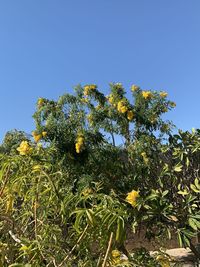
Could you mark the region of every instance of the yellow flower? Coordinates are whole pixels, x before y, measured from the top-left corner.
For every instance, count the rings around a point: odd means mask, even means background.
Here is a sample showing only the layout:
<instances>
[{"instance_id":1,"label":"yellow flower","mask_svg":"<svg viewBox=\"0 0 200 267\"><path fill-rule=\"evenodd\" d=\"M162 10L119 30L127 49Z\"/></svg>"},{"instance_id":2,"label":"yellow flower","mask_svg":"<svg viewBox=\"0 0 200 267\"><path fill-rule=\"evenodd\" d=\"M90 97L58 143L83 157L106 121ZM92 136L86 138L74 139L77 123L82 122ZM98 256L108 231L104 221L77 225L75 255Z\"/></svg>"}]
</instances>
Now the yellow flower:
<instances>
[{"instance_id":1,"label":"yellow flower","mask_svg":"<svg viewBox=\"0 0 200 267\"><path fill-rule=\"evenodd\" d=\"M45 131L43 131L42 134L43 137L46 137L47 136L47 132Z\"/></svg>"},{"instance_id":2,"label":"yellow flower","mask_svg":"<svg viewBox=\"0 0 200 267\"><path fill-rule=\"evenodd\" d=\"M88 96L91 90L94 90L98 87L96 85L92 84L90 85L88 85L84 86L84 95L87 96Z\"/></svg>"},{"instance_id":3,"label":"yellow flower","mask_svg":"<svg viewBox=\"0 0 200 267\"><path fill-rule=\"evenodd\" d=\"M81 135L79 135L76 140L75 148L77 153L80 153L82 151L84 144L84 137Z\"/></svg>"},{"instance_id":4,"label":"yellow flower","mask_svg":"<svg viewBox=\"0 0 200 267\"><path fill-rule=\"evenodd\" d=\"M142 96L146 99L151 99L153 96L153 94L149 91L142 91Z\"/></svg>"},{"instance_id":5,"label":"yellow flower","mask_svg":"<svg viewBox=\"0 0 200 267\"><path fill-rule=\"evenodd\" d=\"M26 155L32 152L33 149L32 149L28 143L28 141L22 141L20 145L17 149L18 152L19 150L19 154L22 155Z\"/></svg>"},{"instance_id":6,"label":"yellow flower","mask_svg":"<svg viewBox=\"0 0 200 267\"><path fill-rule=\"evenodd\" d=\"M113 258L116 258L121 256L121 252L118 250L112 250L111 254Z\"/></svg>"},{"instance_id":7,"label":"yellow flower","mask_svg":"<svg viewBox=\"0 0 200 267\"><path fill-rule=\"evenodd\" d=\"M121 107L121 108L120 112L123 113L127 113L125 112L129 109L125 106Z\"/></svg>"},{"instance_id":8,"label":"yellow flower","mask_svg":"<svg viewBox=\"0 0 200 267\"><path fill-rule=\"evenodd\" d=\"M39 108L40 107L44 104L44 99L43 98L39 98L37 102Z\"/></svg>"},{"instance_id":9,"label":"yellow flower","mask_svg":"<svg viewBox=\"0 0 200 267\"><path fill-rule=\"evenodd\" d=\"M84 142L84 138L81 136L80 135L77 139L77 143L78 143L82 145Z\"/></svg>"},{"instance_id":10,"label":"yellow flower","mask_svg":"<svg viewBox=\"0 0 200 267\"><path fill-rule=\"evenodd\" d=\"M133 118L134 116L134 115L133 111L128 111L127 113L127 117L130 122Z\"/></svg>"},{"instance_id":11,"label":"yellow flower","mask_svg":"<svg viewBox=\"0 0 200 267\"><path fill-rule=\"evenodd\" d=\"M167 97L168 93L166 92L160 92L160 94L159 95L163 98Z\"/></svg>"},{"instance_id":12,"label":"yellow flower","mask_svg":"<svg viewBox=\"0 0 200 267\"><path fill-rule=\"evenodd\" d=\"M142 152L141 155L142 156L145 163L146 165L149 161L149 160L147 156L146 152Z\"/></svg>"},{"instance_id":13,"label":"yellow flower","mask_svg":"<svg viewBox=\"0 0 200 267\"><path fill-rule=\"evenodd\" d=\"M81 151L82 145L80 143L76 143L75 146L77 154L78 153L82 152Z\"/></svg>"},{"instance_id":14,"label":"yellow flower","mask_svg":"<svg viewBox=\"0 0 200 267\"><path fill-rule=\"evenodd\" d=\"M94 90L98 87L94 84L91 84L90 87L91 90Z\"/></svg>"},{"instance_id":15,"label":"yellow flower","mask_svg":"<svg viewBox=\"0 0 200 267\"><path fill-rule=\"evenodd\" d=\"M42 137L42 134L37 134L36 130L35 132L34 130L32 133L33 138L36 143L39 142Z\"/></svg>"},{"instance_id":16,"label":"yellow flower","mask_svg":"<svg viewBox=\"0 0 200 267\"><path fill-rule=\"evenodd\" d=\"M137 202L136 201L139 196L139 191L133 190L127 194L126 201L132 205L134 208L136 206Z\"/></svg>"},{"instance_id":17,"label":"yellow flower","mask_svg":"<svg viewBox=\"0 0 200 267\"><path fill-rule=\"evenodd\" d=\"M135 85L132 85L131 87L131 91L134 92L139 90L139 87Z\"/></svg>"},{"instance_id":18,"label":"yellow flower","mask_svg":"<svg viewBox=\"0 0 200 267\"><path fill-rule=\"evenodd\" d=\"M125 113L128 109L125 105L123 101L119 101L117 105L117 110L122 113Z\"/></svg>"}]
</instances>

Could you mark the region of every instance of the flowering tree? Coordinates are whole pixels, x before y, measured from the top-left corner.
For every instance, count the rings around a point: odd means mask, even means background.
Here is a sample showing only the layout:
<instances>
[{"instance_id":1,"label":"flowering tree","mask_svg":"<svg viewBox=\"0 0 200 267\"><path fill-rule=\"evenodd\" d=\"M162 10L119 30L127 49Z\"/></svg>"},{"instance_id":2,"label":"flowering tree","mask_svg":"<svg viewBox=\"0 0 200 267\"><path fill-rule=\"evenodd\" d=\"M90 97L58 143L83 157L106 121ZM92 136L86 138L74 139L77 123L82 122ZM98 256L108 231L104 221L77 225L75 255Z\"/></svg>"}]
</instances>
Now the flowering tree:
<instances>
[{"instance_id":1,"label":"flowering tree","mask_svg":"<svg viewBox=\"0 0 200 267\"><path fill-rule=\"evenodd\" d=\"M1 171L0 205L2 211L0 215L1 223L1 261L3 266L72 266L73 262L80 266L112 266L126 263L130 266L167 266L165 258L160 257L160 263L145 253L143 257L132 256L125 248L124 243L128 226L132 224L132 228L135 232L140 224L146 225L147 237L166 236L175 231L181 244L192 248L197 257L199 256L192 243L192 237L198 233L200 228L199 199L200 187L198 178L200 142L199 131L191 133L184 133L180 131L178 135L172 135L171 130L173 126L171 122L163 120L162 115L174 107L175 103L167 99L167 93L147 90L143 90L137 86L132 85L128 98L122 84L110 84L110 93L107 97L94 85L76 86L75 95L65 94L56 101L40 98L37 102L37 107L34 116L36 127L32 133L32 140L23 134L19 135L15 132L7 137L1 147L0 167ZM128 256L125 260L121 259L122 252Z\"/></svg>"}]
</instances>

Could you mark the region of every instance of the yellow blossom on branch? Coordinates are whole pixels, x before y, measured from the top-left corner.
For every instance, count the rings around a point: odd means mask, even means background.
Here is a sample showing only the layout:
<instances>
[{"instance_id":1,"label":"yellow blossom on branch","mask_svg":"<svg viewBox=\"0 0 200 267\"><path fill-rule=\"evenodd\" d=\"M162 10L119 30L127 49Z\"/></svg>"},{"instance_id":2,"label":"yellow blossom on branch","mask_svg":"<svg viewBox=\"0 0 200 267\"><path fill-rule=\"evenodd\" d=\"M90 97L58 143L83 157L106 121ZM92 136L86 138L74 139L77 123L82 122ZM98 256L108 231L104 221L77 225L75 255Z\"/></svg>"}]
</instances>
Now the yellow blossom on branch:
<instances>
[{"instance_id":1,"label":"yellow blossom on branch","mask_svg":"<svg viewBox=\"0 0 200 267\"><path fill-rule=\"evenodd\" d=\"M44 103L44 98L39 98L37 102L38 107L41 107Z\"/></svg>"},{"instance_id":2,"label":"yellow blossom on branch","mask_svg":"<svg viewBox=\"0 0 200 267\"><path fill-rule=\"evenodd\" d=\"M113 258L116 258L121 256L121 252L120 251L115 249L116 250L112 250L111 254Z\"/></svg>"},{"instance_id":3,"label":"yellow blossom on branch","mask_svg":"<svg viewBox=\"0 0 200 267\"><path fill-rule=\"evenodd\" d=\"M117 105L117 110L121 113L126 113L128 109L127 107L123 101L119 101Z\"/></svg>"},{"instance_id":4,"label":"yellow blossom on branch","mask_svg":"<svg viewBox=\"0 0 200 267\"><path fill-rule=\"evenodd\" d=\"M92 84L90 85L88 85L84 86L84 95L87 96L88 96L91 90L94 90L98 87L96 85Z\"/></svg>"},{"instance_id":5,"label":"yellow blossom on branch","mask_svg":"<svg viewBox=\"0 0 200 267\"><path fill-rule=\"evenodd\" d=\"M137 199L139 196L139 191L133 190L127 194L126 201L132 205L134 207L135 207L137 203Z\"/></svg>"},{"instance_id":6,"label":"yellow blossom on branch","mask_svg":"<svg viewBox=\"0 0 200 267\"><path fill-rule=\"evenodd\" d=\"M127 117L129 121L133 121L132 120L134 116L133 110L132 112L131 110L127 112Z\"/></svg>"},{"instance_id":7,"label":"yellow blossom on branch","mask_svg":"<svg viewBox=\"0 0 200 267\"><path fill-rule=\"evenodd\" d=\"M42 137L42 134L39 134L35 131L33 131L32 134L33 138L36 143L39 142Z\"/></svg>"},{"instance_id":8,"label":"yellow blossom on branch","mask_svg":"<svg viewBox=\"0 0 200 267\"><path fill-rule=\"evenodd\" d=\"M47 136L47 132L45 131L43 131L42 134L43 137L46 137Z\"/></svg>"},{"instance_id":9,"label":"yellow blossom on branch","mask_svg":"<svg viewBox=\"0 0 200 267\"><path fill-rule=\"evenodd\" d=\"M139 87L135 85L132 85L131 87L131 91L134 92L139 90Z\"/></svg>"},{"instance_id":10,"label":"yellow blossom on branch","mask_svg":"<svg viewBox=\"0 0 200 267\"><path fill-rule=\"evenodd\" d=\"M20 145L17 149L17 151L18 151L20 155L27 155L31 153L33 149L33 147L32 149L28 143L28 141L22 141Z\"/></svg>"},{"instance_id":11,"label":"yellow blossom on branch","mask_svg":"<svg viewBox=\"0 0 200 267\"><path fill-rule=\"evenodd\" d=\"M82 149L83 151L84 143L84 137L81 135L77 137L75 146L76 152L76 153L80 154L78 153L81 153Z\"/></svg>"},{"instance_id":12,"label":"yellow blossom on branch","mask_svg":"<svg viewBox=\"0 0 200 267\"><path fill-rule=\"evenodd\" d=\"M143 98L147 99L151 99L153 96L152 92L150 91L142 91L142 94Z\"/></svg>"}]
</instances>

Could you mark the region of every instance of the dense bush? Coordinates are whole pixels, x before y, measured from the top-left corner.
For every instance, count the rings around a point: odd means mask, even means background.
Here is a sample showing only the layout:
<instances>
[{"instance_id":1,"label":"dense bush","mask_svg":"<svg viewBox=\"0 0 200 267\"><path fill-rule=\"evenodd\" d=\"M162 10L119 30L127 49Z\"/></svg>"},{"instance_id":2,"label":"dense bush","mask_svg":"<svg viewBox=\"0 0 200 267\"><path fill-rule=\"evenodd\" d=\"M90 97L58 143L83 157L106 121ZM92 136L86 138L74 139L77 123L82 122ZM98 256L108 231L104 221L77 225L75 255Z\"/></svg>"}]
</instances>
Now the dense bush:
<instances>
[{"instance_id":1,"label":"dense bush","mask_svg":"<svg viewBox=\"0 0 200 267\"><path fill-rule=\"evenodd\" d=\"M149 256L147 251L140 250L131 255L125 248L126 230L131 227L134 233L141 224L146 228L146 236L150 238L171 237L171 233L177 233L180 245L190 247L199 258L198 252L192 242L192 238L199 233L200 225L200 184L199 180L200 148L200 131L172 133L173 123L163 120L162 115L174 107L175 103L167 99L167 93L163 92L141 90L138 86L132 86L131 91L132 96L126 97L122 84L110 84L110 94L106 96L98 90L96 85L76 86L75 95L65 94L56 101L39 98L34 116L36 127L31 137L19 131L8 132L0 148L0 197L0 253L0 265L5 266L101 266L170 266L165 256L155 259Z\"/></svg>"}]
</instances>

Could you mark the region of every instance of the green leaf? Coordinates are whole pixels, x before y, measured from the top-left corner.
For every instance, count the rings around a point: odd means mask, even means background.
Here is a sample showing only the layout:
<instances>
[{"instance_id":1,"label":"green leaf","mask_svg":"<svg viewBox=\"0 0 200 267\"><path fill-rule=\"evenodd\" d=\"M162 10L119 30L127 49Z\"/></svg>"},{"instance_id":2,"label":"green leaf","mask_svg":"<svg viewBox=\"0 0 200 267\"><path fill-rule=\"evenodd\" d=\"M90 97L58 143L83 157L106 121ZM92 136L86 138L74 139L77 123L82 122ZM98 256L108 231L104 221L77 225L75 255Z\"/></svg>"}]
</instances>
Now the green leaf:
<instances>
[{"instance_id":1,"label":"green leaf","mask_svg":"<svg viewBox=\"0 0 200 267\"><path fill-rule=\"evenodd\" d=\"M188 190L183 190L185 191L178 191L177 193L181 195L188 195L190 193L186 191Z\"/></svg>"},{"instance_id":2,"label":"green leaf","mask_svg":"<svg viewBox=\"0 0 200 267\"><path fill-rule=\"evenodd\" d=\"M182 171L182 167L184 166L181 165L177 165L174 167L174 171L177 172L181 172Z\"/></svg>"},{"instance_id":3,"label":"green leaf","mask_svg":"<svg viewBox=\"0 0 200 267\"><path fill-rule=\"evenodd\" d=\"M200 190L199 178L195 178L195 182L194 180L195 186L198 187L196 188Z\"/></svg>"},{"instance_id":4,"label":"green leaf","mask_svg":"<svg viewBox=\"0 0 200 267\"><path fill-rule=\"evenodd\" d=\"M192 228L196 231L197 230L197 226L194 219L190 218L189 218L188 222L191 228Z\"/></svg>"},{"instance_id":5,"label":"green leaf","mask_svg":"<svg viewBox=\"0 0 200 267\"><path fill-rule=\"evenodd\" d=\"M191 184L190 183L190 188L196 193L200 193L200 190L197 189L195 185Z\"/></svg>"}]
</instances>

